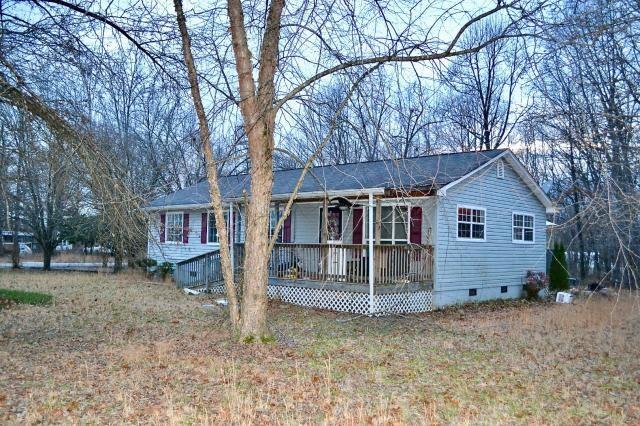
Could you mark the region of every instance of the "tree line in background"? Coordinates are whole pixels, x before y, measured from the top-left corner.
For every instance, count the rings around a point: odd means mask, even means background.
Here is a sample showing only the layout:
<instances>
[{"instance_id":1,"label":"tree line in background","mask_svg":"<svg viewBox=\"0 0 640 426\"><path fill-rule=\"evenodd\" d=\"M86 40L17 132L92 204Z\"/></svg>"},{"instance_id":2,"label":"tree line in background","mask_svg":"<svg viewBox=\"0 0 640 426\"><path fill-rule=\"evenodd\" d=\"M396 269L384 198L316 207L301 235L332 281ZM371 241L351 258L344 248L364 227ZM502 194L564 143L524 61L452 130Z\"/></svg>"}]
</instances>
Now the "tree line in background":
<instances>
[{"instance_id":1,"label":"tree line in background","mask_svg":"<svg viewBox=\"0 0 640 426\"><path fill-rule=\"evenodd\" d=\"M121 214L126 208L185 187L216 174L250 172L255 187L270 191L270 180L263 170L416 156L444 152L512 148L559 207L553 239L566 243L570 272L583 279L594 278L635 285L640 245L639 153L640 53L638 24L640 7L635 1L576 0L499 2L484 9L461 2L446 8L438 3L401 1L383 6L376 2L334 4L322 2L241 2L233 0L221 5L191 5L184 13L178 0L174 10L152 0L125 6L53 0L38 2L6 2L2 3L0 49L0 229L31 229L47 260L70 222L91 225L91 240L112 248L120 260L144 251L145 219ZM91 140L91 149L108 167L103 170L82 153L85 145L69 143L69 132L56 131L62 121L78 130L73 137ZM102 174L121 185L116 193L100 184ZM268 219L255 208L256 228ZM255 241L269 237L256 230ZM368 23L381 22L374 31Z\"/></svg>"}]
</instances>

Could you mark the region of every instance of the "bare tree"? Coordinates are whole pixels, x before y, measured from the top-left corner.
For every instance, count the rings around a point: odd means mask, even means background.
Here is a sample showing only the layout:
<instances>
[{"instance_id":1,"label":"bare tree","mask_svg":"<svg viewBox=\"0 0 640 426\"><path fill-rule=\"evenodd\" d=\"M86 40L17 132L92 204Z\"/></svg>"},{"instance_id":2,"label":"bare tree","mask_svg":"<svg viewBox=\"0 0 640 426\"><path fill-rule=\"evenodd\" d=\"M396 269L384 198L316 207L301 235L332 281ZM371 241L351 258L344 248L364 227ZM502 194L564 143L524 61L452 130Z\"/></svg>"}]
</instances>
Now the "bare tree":
<instances>
[{"instance_id":1,"label":"bare tree","mask_svg":"<svg viewBox=\"0 0 640 426\"><path fill-rule=\"evenodd\" d=\"M393 40L393 46L382 55L369 55L362 51L357 59L345 60L343 55L338 54L339 63L313 75L292 89L279 100L276 96L276 76L285 64L280 62L280 51L282 20L284 0L272 0L265 11L266 18L260 33L260 46L256 64L253 60L248 35L253 28L245 23L243 4L237 0L229 0L227 6L234 60L237 76L239 107L248 141L248 152L250 160L251 196L246 209L248 225L245 244L252 249L245 254L242 300L241 310L237 300L229 258L229 248L222 244L221 254L227 292L229 297L232 321L238 328L243 340L252 340L266 334L266 312L267 264L270 246L268 239L268 216L273 178L273 160L276 114L285 102L293 98L325 76L355 67L372 66L388 62L419 62L437 60L475 52L505 37L513 27L507 24L502 32L461 50L456 50L458 40L472 24L513 5L500 4L495 8L479 14L463 25L453 39L440 50L424 42L417 42L409 37L400 36ZM209 145L210 133L199 86L197 69L193 59L191 44L181 1L175 0L174 3L183 44L183 51L195 106L198 116L213 205L222 241L226 241L226 231L222 214L222 202L217 182L217 173ZM356 24L352 30L360 36L365 34ZM415 50L428 53L414 55L407 53ZM258 66L257 78L253 73L254 65ZM404 46L398 50L397 45Z\"/></svg>"},{"instance_id":2,"label":"bare tree","mask_svg":"<svg viewBox=\"0 0 640 426\"><path fill-rule=\"evenodd\" d=\"M459 130L463 137L454 134L452 142L454 149L467 150L495 149L503 145L526 110L524 106L518 106L516 92L519 87L519 83L526 69L526 48L523 40L513 39L502 39L477 53L466 55L453 59L452 63L445 71L443 81L446 87L450 89L449 94L445 96L441 111L447 119L445 126ZM474 46L480 41L501 33L501 22L494 20L487 20L470 31L467 39L463 41Z\"/></svg>"},{"instance_id":3,"label":"bare tree","mask_svg":"<svg viewBox=\"0 0 640 426\"><path fill-rule=\"evenodd\" d=\"M366 158L379 158L381 145L385 147L385 155L392 152L390 132L383 118L391 112L388 93L380 93L381 102L375 105L367 104L367 95L355 93L352 86L362 84L385 64L395 63L417 74L431 63L478 52L503 39L521 36L529 18L540 11L542 4L536 1L517 0L483 8L457 3L442 7L436 2L411 2L382 5L376 2L354 3L307 2L287 4L282 0L272 0L264 5L230 0L222 7L198 8L196 24L190 28L180 0L173 1L183 53L179 62L170 42L175 35L166 15L150 1L119 9L118 5L76 4L61 0L47 0L33 4L43 15L43 23L50 23L49 16L60 17L42 36L47 40L53 29L66 35L70 32L74 45L82 45L83 38L77 36L70 25L89 28L92 34L100 34L96 27L104 28L110 37L118 36L141 51L151 64L172 77L171 71L185 66L198 121L199 137L205 162L212 203L221 241L227 241L218 182L219 164L212 148L212 127L224 130L218 134L232 134L236 123L241 124L242 134L236 141L245 141L250 177L250 195L246 209L246 245L250 247L245 256L241 303L238 299L227 246L221 245L222 264L233 326L244 340L251 341L267 334L266 312L267 264L273 239L269 242L268 217L273 179L273 162L280 117L293 114L302 104L314 98L316 86L325 79L338 74L353 83L348 95L360 96L361 125L371 126L366 142L370 148ZM505 23L500 31L472 44L461 45L460 40L471 28L498 14ZM301 180L318 154L317 149L305 162ZM293 197L277 226L276 235L289 211ZM215 117L228 117L229 121L211 120L211 111ZM322 150L328 139L324 137L318 148ZM108 191L101 198L109 198L113 192ZM114 172L98 168L110 176ZM216 141L216 153L222 152ZM92 46L78 47L93 51Z\"/></svg>"},{"instance_id":4,"label":"bare tree","mask_svg":"<svg viewBox=\"0 0 640 426\"><path fill-rule=\"evenodd\" d=\"M557 25L545 47L547 51L536 71L535 87L543 98L532 114L539 136L534 143L544 141L546 153L554 164L549 170L551 189L565 208L559 218L563 223L559 233L569 244L571 262L580 278L594 276L625 284L637 284L640 225L638 217L640 145L637 132L639 105L634 82L638 76L634 64L637 53L636 37L629 36L637 27L639 8L623 2L579 2L568 1L558 6L556 11Z\"/></svg>"}]
</instances>

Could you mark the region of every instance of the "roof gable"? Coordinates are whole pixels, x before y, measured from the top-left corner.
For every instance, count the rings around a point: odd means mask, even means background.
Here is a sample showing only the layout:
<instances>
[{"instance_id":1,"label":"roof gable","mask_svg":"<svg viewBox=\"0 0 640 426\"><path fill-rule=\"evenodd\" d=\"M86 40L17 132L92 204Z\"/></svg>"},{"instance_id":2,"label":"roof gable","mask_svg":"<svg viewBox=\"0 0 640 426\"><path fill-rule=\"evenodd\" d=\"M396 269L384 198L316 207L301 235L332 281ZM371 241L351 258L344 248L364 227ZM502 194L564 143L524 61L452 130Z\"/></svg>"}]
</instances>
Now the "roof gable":
<instances>
[{"instance_id":1,"label":"roof gable","mask_svg":"<svg viewBox=\"0 0 640 426\"><path fill-rule=\"evenodd\" d=\"M500 160L506 161L512 168L525 185L526 185L546 209L547 213L555 213L556 210L551 200L527 170L525 166L521 163L511 150L507 149L475 169L455 180L450 182L438 190L438 195L445 196L449 189L465 181Z\"/></svg>"}]
</instances>

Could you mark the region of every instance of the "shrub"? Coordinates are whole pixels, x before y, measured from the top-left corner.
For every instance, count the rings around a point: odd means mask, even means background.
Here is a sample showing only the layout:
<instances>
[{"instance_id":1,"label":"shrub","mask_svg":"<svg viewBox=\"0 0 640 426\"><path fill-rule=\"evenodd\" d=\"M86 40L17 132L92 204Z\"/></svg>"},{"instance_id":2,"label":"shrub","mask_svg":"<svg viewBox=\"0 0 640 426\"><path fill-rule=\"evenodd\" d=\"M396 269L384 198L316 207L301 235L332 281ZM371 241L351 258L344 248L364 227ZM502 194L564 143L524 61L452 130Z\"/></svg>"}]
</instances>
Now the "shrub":
<instances>
[{"instance_id":1,"label":"shrub","mask_svg":"<svg viewBox=\"0 0 640 426\"><path fill-rule=\"evenodd\" d=\"M163 279L172 274L174 270L174 265L170 262L163 262L158 268L158 272Z\"/></svg>"},{"instance_id":2,"label":"shrub","mask_svg":"<svg viewBox=\"0 0 640 426\"><path fill-rule=\"evenodd\" d=\"M546 287L548 283L547 275L543 272L527 271L526 280L524 287L526 299L531 300L536 299L540 291Z\"/></svg>"},{"instance_id":3,"label":"shrub","mask_svg":"<svg viewBox=\"0 0 640 426\"><path fill-rule=\"evenodd\" d=\"M562 244L556 243L554 245L553 254L549 270L549 279L550 283L549 286L550 290L554 292L568 290L569 288L569 273L568 273L565 249Z\"/></svg>"},{"instance_id":4,"label":"shrub","mask_svg":"<svg viewBox=\"0 0 640 426\"><path fill-rule=\"evenodd\" d=\"M135 261L136 265L142 268L149 268L157 266L157 261L153 259L149 258L145 258Z\"/></svg>"}]
</instances>

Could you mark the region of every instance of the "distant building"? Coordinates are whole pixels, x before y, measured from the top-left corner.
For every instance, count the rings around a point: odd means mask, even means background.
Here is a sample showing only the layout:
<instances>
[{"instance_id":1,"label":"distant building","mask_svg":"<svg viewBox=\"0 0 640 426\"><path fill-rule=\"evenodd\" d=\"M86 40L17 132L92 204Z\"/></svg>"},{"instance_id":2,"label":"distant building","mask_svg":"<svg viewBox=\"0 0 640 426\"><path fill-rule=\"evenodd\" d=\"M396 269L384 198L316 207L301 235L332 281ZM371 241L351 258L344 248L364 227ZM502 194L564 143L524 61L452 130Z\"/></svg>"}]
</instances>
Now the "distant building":
<instances>
[{"instance_id":1,"label":"distant building","mask_svg":"<svg viewBox=\"0 0 640 426\"><path fill-rule=\"evenodd\" d=\"M20 231L18 233L18 243L24 243L32 249L36 246L35 245L33 233ZM1 230L2 240L2 244L5 250L11 250L13 243L13 231L7 230Z\"/></svg>"}]
</instances>

